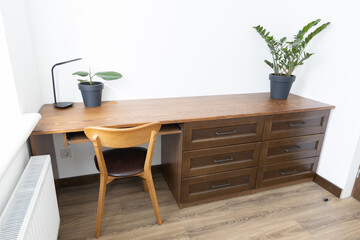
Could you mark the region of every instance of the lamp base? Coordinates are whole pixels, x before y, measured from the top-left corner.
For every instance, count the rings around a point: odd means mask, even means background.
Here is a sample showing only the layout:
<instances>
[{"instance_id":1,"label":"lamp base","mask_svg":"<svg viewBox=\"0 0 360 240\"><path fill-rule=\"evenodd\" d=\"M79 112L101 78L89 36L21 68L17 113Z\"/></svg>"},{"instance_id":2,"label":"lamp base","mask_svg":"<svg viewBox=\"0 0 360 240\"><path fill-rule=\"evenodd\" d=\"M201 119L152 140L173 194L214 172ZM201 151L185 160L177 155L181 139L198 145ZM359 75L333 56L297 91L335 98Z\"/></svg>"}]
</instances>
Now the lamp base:
<instances>
[{"instance_id":1,"label":"lamp base","mask_svg":"<svg viewBox=\"0 0 360 240\"><path fill-rule=\"evenodd\" d=\"M73 105L75 103L71 102L56 102L58 103L54 103L53 106L57 108L61 108L62 109L67 108Z\"/></svg>"}]
</instances>

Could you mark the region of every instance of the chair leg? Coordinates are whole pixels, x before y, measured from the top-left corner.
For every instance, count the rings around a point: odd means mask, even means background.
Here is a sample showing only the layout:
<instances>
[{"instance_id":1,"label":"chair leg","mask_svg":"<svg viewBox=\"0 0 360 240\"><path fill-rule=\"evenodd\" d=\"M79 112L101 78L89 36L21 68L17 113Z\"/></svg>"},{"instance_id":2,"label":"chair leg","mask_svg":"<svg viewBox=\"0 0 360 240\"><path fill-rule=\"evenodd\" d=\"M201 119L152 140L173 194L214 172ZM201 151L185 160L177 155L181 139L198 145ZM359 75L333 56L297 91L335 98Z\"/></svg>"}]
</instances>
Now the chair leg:
<instances>
[{"instance_id":1,"label":"chair leg","mask_svg":"<svg viewBox=\"0 0 360 240\"><path fill-rule=\"evenodd\" d=\"M100 235L101 231L101 227L103 212L105 197L107 183L106 178L102 178L101 176L100 180L100 184L98 200L97 215L95 233L95 238L98 238Z\"/></svg>"},{"instance_id":2,"label":"chair leg","mask_svg":"<svg viewBox=\"0 0 360 240\"><path fill-rule=\"evenodd\" d=\"M150 196L154 210L157 224L160 225L162 224L162 222L159 209L157 198L153 182L153 177L152 179L151 171L146 178L146 180Z\"/></svg>"},{"instance_id":3,"label":"chair leg","mask_svg":"<svg viewBox=\"0 0 360 240\"><path fill-rule=\"evenodd\" d=\"M147 187L146 179L141 179L143 180L143 184L144 192L147 192L145 193L149 192L148 185Z\"/></svg>"}]
</instances>

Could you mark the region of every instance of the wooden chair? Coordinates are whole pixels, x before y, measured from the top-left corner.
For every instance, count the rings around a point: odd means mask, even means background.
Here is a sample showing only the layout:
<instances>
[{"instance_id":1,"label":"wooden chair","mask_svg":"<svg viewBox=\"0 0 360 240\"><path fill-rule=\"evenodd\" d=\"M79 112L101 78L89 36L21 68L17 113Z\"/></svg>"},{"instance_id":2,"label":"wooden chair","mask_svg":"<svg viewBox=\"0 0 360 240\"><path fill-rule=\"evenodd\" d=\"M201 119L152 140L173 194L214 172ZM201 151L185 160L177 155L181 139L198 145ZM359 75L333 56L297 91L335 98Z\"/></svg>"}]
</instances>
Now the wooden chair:
<instances>
[{"instance_id":1,"label":"wooden chair","mask_svg":"<svg viewBox=\"0 0 360 240\"><path fill-rule=\"evenodd\" d=\"M100 236L103 211L106 189L107 184L118 178L122 178L132 176L140 176L143 180L144 192L149 192L154 210L157 224L161 226L162 222L160 214L151 171L151 164L156 136L161 127L161 123L150 123L144 125L132 128L119 129L96 127L89 127L84 130L85 134L93 143L96 154L94 158L96 167L100 172L100 184L98 201L97 214L95 233L95 239ZM149 142L148 149L137 147L133 147L143 144ZM114 149L102 151L101 146L112 148Z\"/></svg>"}]
</instances>

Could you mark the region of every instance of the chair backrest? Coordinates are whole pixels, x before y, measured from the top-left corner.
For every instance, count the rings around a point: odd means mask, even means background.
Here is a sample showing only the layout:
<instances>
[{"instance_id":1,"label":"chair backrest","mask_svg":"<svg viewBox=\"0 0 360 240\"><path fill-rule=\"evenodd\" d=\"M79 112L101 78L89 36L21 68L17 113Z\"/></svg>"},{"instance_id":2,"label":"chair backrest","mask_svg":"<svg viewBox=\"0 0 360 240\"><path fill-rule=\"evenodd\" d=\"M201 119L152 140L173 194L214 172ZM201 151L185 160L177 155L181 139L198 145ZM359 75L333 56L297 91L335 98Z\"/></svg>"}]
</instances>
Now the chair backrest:
<instances>
[{"instance_id":1,"label":"chair backrest","mask_svg":"<svg viewBox=\"0 0 360 240\"><path fill-rule=\"evenodd\" d=\"M84 131L87 137L93 142L98 163L100 171L100 173L106 173L107 176L107 171L102 151L101 146L112 148L127 148L137 146L149 142L149 143L144 169L150 169L156 136L159 131L161 127L161 124L157 122L153 123L150 123L135 127L131 128L126 128L120 129L100 127L87 127Z\"/></svg>"},{"instance_id":2,"label":"chair backrest","mask_svg":"<svg viewBox=\"0 0 360 240\"><path fill-rule=\"evenodd\" d=\"M97 136L100 138L101 146L112 148L125 148L137 146L145 143L149 142L152 132L155 131L156 133L160 130L161 124L159 123L150 123L132 128L125 128L121 129L98 127L91 127L85 128L84 132L91 141L95 141L94 137Z\"/></svg>"}]
</instances>

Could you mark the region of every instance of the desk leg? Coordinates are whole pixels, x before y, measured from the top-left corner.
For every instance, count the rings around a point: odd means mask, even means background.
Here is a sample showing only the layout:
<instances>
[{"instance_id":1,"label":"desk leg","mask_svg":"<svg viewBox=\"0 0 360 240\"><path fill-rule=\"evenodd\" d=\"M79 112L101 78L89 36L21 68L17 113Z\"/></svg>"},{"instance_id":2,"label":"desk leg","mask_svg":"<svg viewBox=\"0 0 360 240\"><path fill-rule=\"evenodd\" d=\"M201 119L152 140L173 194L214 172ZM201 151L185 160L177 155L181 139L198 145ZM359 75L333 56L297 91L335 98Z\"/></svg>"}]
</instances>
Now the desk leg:
<instances>
[{"instance_id":1,"label":"desk leg","mask_svg":"<svg viewBox=\"0 0 360 240\"><path fill-rule=\"evenodd\" d=\"M31 135L30 137L30 141L32 153L33 156L40 155L50 155L51 157L51 162L54 176L54 180L59 178L59 174L58 169L56 158L53 136L51 134L49 135Z\"/></svg>"},{"instance_id":2,"label":"desk leg","mask_svg":"<svg viewBox=\"0 0 360 240\"><path fill-rule=\"evenodd\" d=\"M173 134L169 135L161 135L161 161L164 179L165 179L174 197L180 208L182 207L181 200L181 176L182 150L183 134Z\"/></svg>"}]
</instances>

